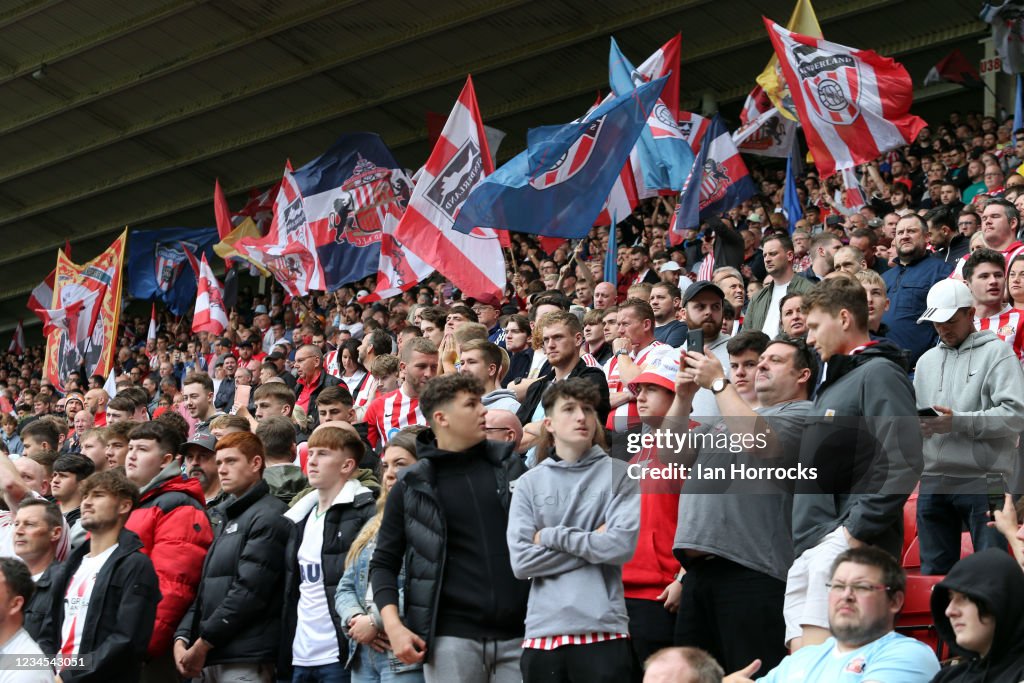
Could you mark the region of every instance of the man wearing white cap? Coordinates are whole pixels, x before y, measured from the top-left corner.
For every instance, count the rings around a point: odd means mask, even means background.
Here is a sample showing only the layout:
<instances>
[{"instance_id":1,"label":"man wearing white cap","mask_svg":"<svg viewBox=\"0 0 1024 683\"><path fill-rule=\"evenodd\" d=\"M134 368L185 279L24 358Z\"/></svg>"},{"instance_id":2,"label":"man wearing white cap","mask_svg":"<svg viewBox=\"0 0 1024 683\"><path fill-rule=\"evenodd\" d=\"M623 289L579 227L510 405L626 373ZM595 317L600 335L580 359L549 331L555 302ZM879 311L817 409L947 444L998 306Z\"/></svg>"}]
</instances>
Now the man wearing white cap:
<instances>
[{"instance_id":1,"label":"man wearing white cap","mask_svg":"<svg viewBox=\"0 0 1024 683\"><path fill-rule=\"evenodd\" d=\"M1014 483L1018 473L1016 440L1024 428L1024 372L1012 348L990 330L975 330L975 301L968 286L959 280L947 279L932 285L927 296L926 310L917 323L932 323L941 342L919 358L914 383L918 410L934 410L936 417L922 417L924 468L917 511L922 574L946 574L960 557L961 525L967 525L976 551L991 547L1006 548L997 530L988 527L988 489Z\"/></svg>"},{"instance_id":2,"label":"man wearing white cap","mask_svg":"<svg viewBox=\"0 0 1024 683\"><path fill-rule=\"evenodd\" d=\"M686 276L684 270L680 264L673 260L670 260L660 266L659 270L659 274L663 282L668 282L678 287L683 291L693 284L693 280Z\"/></svg>"}]
</instances>

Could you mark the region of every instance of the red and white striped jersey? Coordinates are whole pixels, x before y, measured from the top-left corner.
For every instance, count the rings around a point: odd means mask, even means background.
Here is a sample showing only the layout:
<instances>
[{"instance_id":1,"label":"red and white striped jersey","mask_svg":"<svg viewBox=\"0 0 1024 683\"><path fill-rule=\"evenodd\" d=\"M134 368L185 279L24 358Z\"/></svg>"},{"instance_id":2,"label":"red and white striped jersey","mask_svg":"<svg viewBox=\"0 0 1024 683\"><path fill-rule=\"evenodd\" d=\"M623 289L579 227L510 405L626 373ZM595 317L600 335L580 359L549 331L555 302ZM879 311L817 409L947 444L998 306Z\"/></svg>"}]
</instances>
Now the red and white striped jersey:
<instances>
[{"instance_id":1,"label":"red and white striped jersey","mask_svg":"<svg viewBox=\"0 0 1024 683\"><path fill-rule=\"evenodd\" d=\"M626 639L630 635L623 633L616 633L596 632L583 634L553 636L530 638L524 640L522 646L525 649L553 650L562 646L579 645L585 645L614 640Z\"/></svg>"},{"instance_id":2,"label":"red and white striped jersey","mask_svg":"<svg viewBox=\"0 0 1024 683\"><path fill-rule=\"evenodd\" d=\"M371 445L376 449L387 443L393 435L405 427L415 425L427 425L426 420L418 406L418 397L411 397L404 393L401 387L391 392L379 397L371 403L366 412L366 421L368 428L367 438Z\"/></svg>"},{"instance_id":3,"label":"red and white striped jersey","mask_svg":"<svg viewBox=\"0 0 1024 683\"><path fill-rule=\"evenodd\" d=\"M340 351L336 349L326 353L323 360L323 367L329 374L341 380L343 371L340 365Z\"/></svg>"},{"instance_id":4,"label":"red and white striped jersey","mask_svg":"<svg viewBox=\"0 0 1024 683\"><path fill-rule=\"evenodd\" d=\"M378 396L379 379L369 374L358 393L354 398L354 402L353 407L356 412L357 421L363 421L369 406Z\"/></svg>"},{"instance_id":5,"label":"red and white striped jersey","mask_svg":"<svg viewBox=\"0 0 1024 683\"><path fill-rule=\"evenodd\" d=\"M1006 343L1010 344L1017 357L1024 363L1024 318L1024 310L1012 308L1008 304L999 314L983 318L975 317L975 326L979 331L990 330Z\"/></svg>"},{"instance_id":6,"label":"red and white striped jersey","mask_svg":"<svg viewBox=\"0 0 1024 683\"><path fill-rule=\"evenodd\" d=\"M619 431L624 431L629 426L639 425L639 415L635 400L633 399L616 408L610 413L606 422L606 429L615 431L617 425ZM668 352L674 352L674 348L658 341L653 341L650 345L634 353L630 353L630 357L636 365L642 367L657 354ZM622 382L619 372L619 355L614 355L603 368L607 378L610 393L626 391L626 385Z\"/></svg>"}]
</instances>

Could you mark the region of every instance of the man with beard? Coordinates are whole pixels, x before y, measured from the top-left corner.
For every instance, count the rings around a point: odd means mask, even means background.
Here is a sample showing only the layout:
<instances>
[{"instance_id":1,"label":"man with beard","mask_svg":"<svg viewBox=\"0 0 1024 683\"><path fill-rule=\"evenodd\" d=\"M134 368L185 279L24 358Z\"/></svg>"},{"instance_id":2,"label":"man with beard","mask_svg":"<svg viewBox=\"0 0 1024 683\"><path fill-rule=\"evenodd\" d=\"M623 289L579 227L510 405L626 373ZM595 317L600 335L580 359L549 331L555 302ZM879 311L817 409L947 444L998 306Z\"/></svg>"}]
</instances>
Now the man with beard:
<instances>
[{"instance_id":1,"label":"man with beard","mask_svg":"<svg viewBox=\"0 0 1024 683\"><path fill-rule=\"evenodd\" d=\"M845 551L835 559L828 587L829 629L832 635L822 644L805 647L783 660L780 665L758 680L765 683L799 680L809 683L855 680L876 681L914 683L927 683L940 669L933 651L924 644L894 631L895 617L904 604L906 575L892 556L877 548L861 547ZM726 683L750 683L751 677L760 667L760 660L756 660L744 669L725 678Z\"/></svg>"},{"instance_id":2,"label":"man with beard","mask_svg":"<svg viewBox=\"0 0 1024 683\"><path fill-rule=\"evenodd\" d=\"M211 509L225 500L227 495L221 488L215 460L215 450L216 438L211 435L199 434L180 446L179 452L182 456L187 476L198 480L203 489L207 509Z\"/></svg>"},{"instance_id":3,"label":"man with beard","mask_svg":"<svg viewBox=\"0 0 1024 683\"><path fill-rule=\"evenodd\" d=\"M887 337L901 348L908 351L910 367L914 366L921 354L936 344L937 338L934 328L917 324L917 320L925 310L927 292L934 283L949 276L954 266L939 259L930 257L926 248L927 225L923 217L913 214L901 218L897 225L894 243L897 254L897 264L882 275L887 287L887 295L892 305L882 318L889 329Z\"/></svg>"},{"instance_id":4,"label":"man with beard","mask_svg":"<svg viewBox=\"0 0 1024 683\"><path fill-rule=\"evenodd\" d=\"M715 355L723 366L727 367L729 362L726 344L730 337L722 332L722 325L724 294L721 288L708 281L698 281L689 287L684 295L684 308L685 320L690 330L700 329L703 333L704 353ZM694 421L705 422L720 416L714 393L706 389L700 389L694 396L691 414Z\"/></svg>"}]
</instances>

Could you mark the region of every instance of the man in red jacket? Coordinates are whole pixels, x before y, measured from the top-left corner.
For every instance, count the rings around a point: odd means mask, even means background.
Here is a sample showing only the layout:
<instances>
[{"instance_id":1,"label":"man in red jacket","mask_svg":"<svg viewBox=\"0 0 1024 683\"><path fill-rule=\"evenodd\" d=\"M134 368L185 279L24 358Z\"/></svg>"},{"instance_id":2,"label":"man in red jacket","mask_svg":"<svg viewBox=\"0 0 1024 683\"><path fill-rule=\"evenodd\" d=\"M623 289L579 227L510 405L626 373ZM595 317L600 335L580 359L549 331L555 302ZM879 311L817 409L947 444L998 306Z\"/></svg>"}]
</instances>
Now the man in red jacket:
<instances>
[{"instance_id":1,"label":"man in red jacket","mask_svg":"<svg viewBox=\"0 0 1024 683\"><path fill-rule=\"evenodd\" d=\"M157 607L156 619L141 679L144 683L177 680L171 649L173 634L196 595L206 553L213 540L212 529L205 512L205 498L198 480L183 478L176 455L178 444L172 431L160 422L146 422L133 429L129 436L129 450L125 465L127 477L141 489L140 504L131 512L126 528L138 535L144 545L142 552L150 557L158 577L160 591L163 597Z\"/></svg>"}]
</instances>

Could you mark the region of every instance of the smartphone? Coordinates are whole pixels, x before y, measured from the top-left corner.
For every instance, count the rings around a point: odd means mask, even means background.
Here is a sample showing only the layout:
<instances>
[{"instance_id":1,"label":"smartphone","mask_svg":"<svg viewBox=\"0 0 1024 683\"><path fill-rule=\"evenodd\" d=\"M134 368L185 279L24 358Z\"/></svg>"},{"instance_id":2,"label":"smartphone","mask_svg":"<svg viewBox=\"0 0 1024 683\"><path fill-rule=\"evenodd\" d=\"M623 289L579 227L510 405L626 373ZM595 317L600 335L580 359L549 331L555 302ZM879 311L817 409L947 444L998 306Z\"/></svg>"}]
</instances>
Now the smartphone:
<instances>
[{"instance_id":1,"label":"smartphone","mask_svg":"<svg viewBox=\"0 0 1024 683\"><path fill-rule=\"evenodd\" d=\"M688 331L687 346L687 351L691 353L695 353L704 354L704 337L702 329L696 329Z\"/></svg>"},{"instance_id":2,"label":"smartphone","mask_svg":"<svg viewBox=\"0 0 1024 683\"><path fill-rule=\"evenodd\" d=\"M995 511L1003 509L1006 490L1002 475L995 473L986 474L988 506L991 519L994 519L994 515Z\"/></svg>"},{"instance_id":3,"label":"smartphone","mask_svg":"<svg viewBox=\"0 0 1024 683\"><path fill-rule=\"evenodd\" d=\"M931 407L927 407L918 410L918 415L921 417L938 417L939 413Z\"/></svg>"}]
</instances>

